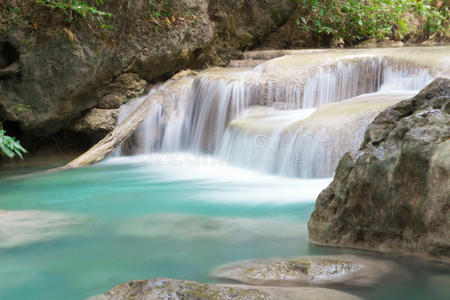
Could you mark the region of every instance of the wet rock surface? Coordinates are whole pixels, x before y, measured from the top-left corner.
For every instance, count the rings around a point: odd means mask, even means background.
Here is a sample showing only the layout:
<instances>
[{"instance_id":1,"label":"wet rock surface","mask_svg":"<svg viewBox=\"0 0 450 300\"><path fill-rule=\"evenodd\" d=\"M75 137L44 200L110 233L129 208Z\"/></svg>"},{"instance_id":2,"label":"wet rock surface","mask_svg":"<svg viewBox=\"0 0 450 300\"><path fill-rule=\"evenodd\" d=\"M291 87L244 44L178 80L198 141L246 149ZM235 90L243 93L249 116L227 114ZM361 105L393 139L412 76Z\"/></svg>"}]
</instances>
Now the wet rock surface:
<instances>
[{"instance_id":1,"label":"wet rock surface","mask_svg":"<svg viewBox=\"0 0 450 300\"><path fill-rule=\"evenodd\" d=\"M312 285L313 286L320 286L335 285L355 287L369 287L377 284L380 279L396 271L398 266L393 262L385 260L377 260L351 255L340 255L336 256L321 256L286 258L278 258L242 261L220 267L212 271L211 275L213 278L254 285L275 286L291 287Z\"/></svg>"},{"instance_id":2,"label":"wet rock surface","mask_svg":"<svg viewBox=\"0 0 450 300\"><path fill-rule=\"evenodd\" d=\"M262 287L239 285L221 285L205 284L189 281L169 279L153 279L141 281L132 281L119 285L102 295L89 298L88 300L126 300L130 299L139 300L153 300L161 299L184 300L201 300L205 299L214 300L225 300L229 299L250 300L283 300L306 299L310 300L317 299L346 299L351 300L360 298L343 292L321 288L286 288Z\"/></svg>"},{"instance_id":3,"label":"wet rock surface","mask_svg":"<svg viewBox=\"0 0 450 300\"><path fill-rule=\"evenodd\" d=\"M386 252L397 252L450 263L450 221L449 217L450 198L450 80L441 78L433 82L412 99L403 101L381 112L369 126L365 134L365 139L359 151L349 152L340 160L333 183L318 196L315 209L308 224L309 240L315 244L376 250Z\"/></svg>"}]
</instances>

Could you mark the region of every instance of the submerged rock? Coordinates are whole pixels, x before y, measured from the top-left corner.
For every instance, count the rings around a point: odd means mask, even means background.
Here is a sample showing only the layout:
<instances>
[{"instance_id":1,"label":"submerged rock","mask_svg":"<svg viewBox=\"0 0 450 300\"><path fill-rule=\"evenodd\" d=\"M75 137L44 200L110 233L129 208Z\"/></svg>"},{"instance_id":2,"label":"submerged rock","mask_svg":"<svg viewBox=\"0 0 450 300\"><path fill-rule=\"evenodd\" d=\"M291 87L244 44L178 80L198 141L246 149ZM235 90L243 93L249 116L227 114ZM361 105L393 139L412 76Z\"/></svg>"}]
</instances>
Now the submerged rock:
<instances>
[{"instance_id":1,"label":"submerged rock","mask_svg":"<svg viewBox=\"0 0 450 300\"><path fill-rule=\"evenodd\" d=\"M322 256L287 258L278 258L242 261L220 267L212 271L211 276L214 278L247 284L291 287L311 285L315 286L340 285L361 287L372 286L385 276L392 273L396 270L397 265L391 261L370 259L358 256L348 255L340 255L336 256Z\"/></svg>"},{"instance_id":2,"label":"submerged rock","mask_svg":"<svg viewBox=\"0 0 450 300\"><path fill-rule=\"evenodd\" d=\"M235 218L173 214L152 214L132 219L121 227L120 234L149 238L165 237L180 240L211 240L226 239L237 242L242 242L260 240L264 240L269 236L275 236L280 239L291 239L302 236L306 237L306 231L302 223L298 222L283 220L242 218Z\"/></svg>"},{"instance_id":3,"label":"submerged rock","mask_svg":"<svg viewBox=\"0 0 450 300\"><path fill-rule=\"evenodd\" d=\"M130 299L137 300L155 300L160 299L183 300L225 300L229 299L250 300L271 300L306 299L310 300L317 299L349 299L347 300L360 299L357 297L343 292L321 288L288 288L260 287L240 285L221 285L205 284L189 281L169 279L150 279L152 280L132 281L119 285L102 295L89 298L88 300L126 300Z\"/></svg>"},{"instance_id":4,"label":"submerged rock","mask_svg":"<svg viewBox=\"0 0 450 300\"><path fill-rule=\"evenodd\" d=\"M441 78L433 82L412 99L403 101L387 109L377 116L369 126L365 134L365 139L359 151L346 153L340 161L333 182L318 197L315 209L308 224L309 238L312 243L318 244L376 250L386 252L396 252L450 262L450 221L449 217L450 195L450 80Z\"/></svg>"},{"instance_id":5,"label":"submerged rock","mask_svg":"<svg viewBox=\"0 0 450 300\"><path fill-rule=\"evenodd\" d=\"M428 280L428 285L430 286L429 290L431 293L430 298L439 299L444 299L446 295L450 295L450 275L442 274L438 275L431 276Z\"/></svg>"},{"instance_id":6,"label":"submerged rock","mask_svg":"<svg viewBox=\"0 0 450 300\"><path fill-rule=\"evenodd\" d=\"M84 222L85 219L61 213L44 211L12 211L0 210L0 248L7 248L16 247L38 242L46 241L65 236L72 232L74 227Z\"/></svg>"}]
</instances>

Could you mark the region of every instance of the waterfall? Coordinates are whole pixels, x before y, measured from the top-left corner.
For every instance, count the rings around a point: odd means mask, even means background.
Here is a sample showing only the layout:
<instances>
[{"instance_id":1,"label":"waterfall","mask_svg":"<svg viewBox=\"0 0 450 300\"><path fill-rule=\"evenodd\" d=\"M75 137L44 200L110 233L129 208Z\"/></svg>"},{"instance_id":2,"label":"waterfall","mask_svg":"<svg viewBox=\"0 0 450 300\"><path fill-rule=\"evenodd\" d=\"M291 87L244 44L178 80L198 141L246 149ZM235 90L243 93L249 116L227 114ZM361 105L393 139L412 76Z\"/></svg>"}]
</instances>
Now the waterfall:
<instances>
[{"instance_id":1,"label":"waterfall","mask_svg":"<svg viewBox=\"0 0 450 300\"><path fill-rule=\"evenodd\" d=\"M278 111L266 108L265 113L255 113L253 108L247 111L248 115L231 122L226 132L217 154L219 158L233 164L261 171L295 177L314 178L322 178L331 177L339 160L345 152L351 149L357 149L364 136L365 129L379 111L399 101L411 98L416 92L384 92L363 95L337 103L325 105L317 109L303 109L291 111Z\"/></svg>"},{"instance_id":2,"label":"waterfall","mask_svg":"<svg viewBox=\"0 0 450 300\"><path fill-rule=\"evenodd\" d=\"M313 51L277 58L267 61L252 69L208 69L174 89L168 90L162 101L153 103L151 112L135 134L126 141L115 155L127 155L160 152L186 152L213 155L231 164L271 173L299 177L331 177L340 158L346 151L358 148L363 139L365 128L378 113L390 105L413 96L416 91L421 89L443 72L439 63L420 64L424 62L404 59L400 53L395 52L390 56L384 55L386 51L363 54L354 51L331 52ZM136 99L121 107L119 122L128 116L146 97ZM154 88L149 94L166 89L163 85ZM446 64L450 64L446 53Z\"/></svg>"},{"instance_id":3,"label":"waterfall","mask_svg":"<svg viewBox=\"0 0 450 300\"><path fill-rule=\"evenodd\" d=\"M316 107L337 101L354 97L362 94L375 92L381 86L381 75L383 68L383 63L380 58L372 57L365 57L355 63L351 58L349 63L343 59L339 60L336 65L323 67L317 74L307 81L304 88L303 103L304 108Z\"/></svg>"},{"instance_id":4,"label":"waterfall","mask_svg":"<svg viewBox=\"0 0 450 300\"><path fill-rule=\"evenodd\" d=\"M195 152L213 152L216 145L220 142L229 122L237 117L249 106L251 98L248 94L242 79L238 80L230 80L221 78L213 79L206 77L201 79L201 77L194 81L191 92L190 101L184 125L187 139L185 144L187 148Z\"/></svg>"},{"instance_id":5,"label":"waterfall","mask_svg":"<svg viewBox=\"0 0 450 300\"><path fill-rule=\"evenodd\" d=\"M278 169L282 162L282 157L280 152L281 148L284 143L283 132L288 126L297 121L308 118L316 109L306 109L282 111L267 108L253 107L246 112L247 116L232 121L225 133L224 137L218 148L217 155L220 159L230 163L249 168L272 173L279 173Z\"/></svg>"}]
</instances>

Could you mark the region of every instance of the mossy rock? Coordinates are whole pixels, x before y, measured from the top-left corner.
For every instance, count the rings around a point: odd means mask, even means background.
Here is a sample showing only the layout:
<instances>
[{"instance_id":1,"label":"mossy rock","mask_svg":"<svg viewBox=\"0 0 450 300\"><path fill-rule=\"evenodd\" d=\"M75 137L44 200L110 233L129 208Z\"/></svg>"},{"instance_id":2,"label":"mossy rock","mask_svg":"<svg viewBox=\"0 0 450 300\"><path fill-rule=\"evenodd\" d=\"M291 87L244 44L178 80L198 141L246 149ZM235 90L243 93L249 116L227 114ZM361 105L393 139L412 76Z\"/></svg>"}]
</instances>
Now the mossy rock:
<instances>
[{"instance_id":1,"label":"mossy rock","mask_svg":"<svg viewBox=\"0 0 450 300\"><path fill-rule=\"evenodd\" d=\"M288 288L266 287L257 287L242 285L221 285L205 284L189 281L169 279L150 279L152 280L132 281L119 285L102 295L89 298L88 300L157 300L161 299L180 300L228 300L232 299L239 300L304 300L316 299L355 300L359 298L350 294L329 289L319 288Z\"/></svg>"},{"instance_id":2,"label":"mossy rock","mask_svg":"<svg viewBox=\"0 0 450 300\"><path fill-rule=\"evenodd\" d=\"M401 270L396 263L390 261L373 259L357 256L348 255L330 256L318 256L294 258L275 258L260 260L254 260L242 261L222 266L212 271L211 276L216 279L255 285L292 287L312 285L316 286L339 285L358 287L374 286L384 277Z\"/></svg>"}]
</instances>

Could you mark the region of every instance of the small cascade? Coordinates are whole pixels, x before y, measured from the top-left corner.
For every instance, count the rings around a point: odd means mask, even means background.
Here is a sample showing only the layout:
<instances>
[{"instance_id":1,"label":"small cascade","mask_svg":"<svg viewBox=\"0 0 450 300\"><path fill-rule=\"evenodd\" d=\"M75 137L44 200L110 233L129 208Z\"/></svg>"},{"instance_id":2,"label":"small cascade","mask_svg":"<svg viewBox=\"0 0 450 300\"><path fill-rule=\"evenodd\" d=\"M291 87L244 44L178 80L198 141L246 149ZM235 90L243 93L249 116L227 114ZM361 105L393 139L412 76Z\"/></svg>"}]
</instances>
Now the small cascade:
<instances>
[{"instance_id":1,"label":"small cascade","mask_svg":"<svg viewBox=\"0 0 450 300\"><path fill-rule=\"evenodd\" d=\"M427 60L417 58L420 49L412 50L412 57L408 57L406 50L376 49L363 54L361 50L321 50L293 51L284 56L266 61L254 68L209 69L175 87L169 89L162 85L152 90L149 94L164 91L162 99L153 103L148 117L132 137L123 143L116 155L128 155L158 152L186 152L213 155L232 164L262 171L296 177L331 177L339 159L348 150L357 149L362 140L365 129L378 112L399 101L410 97L438 76L450 76L450 60L446 47L437 50L444 59L431 58ZM127 117L145 98L139 98L123 106L120 113L119 122ZM246 59L255 60L270 58L281 53L251 53Z\"/></svg>"},{"instance_id":2,"label":"small cascade","mask_svg":"<svg viewBox=\"0 0 450 300\"><path fill-rule=\"evenodd\" d=\"M332 62L315 65L306 64L303 68L296 68L292 71L288 69L285 76L279 66L272 68L271 66L277 59L268 62L259 66L255 70L270 78L266 84L267 94L267 103L275 103L276 108L285 109L312 108L365 94L379 91L406 90L419 90L427 85L436 77L431 74L428 69L408 63L371 55L361 55L357 56L346 56L340 57ZM295 65L296 56L288 56L277 60L292 60Z\"/></svg>"},{"instance_id":3,"label":"small cascade","mask_svg":"<svg viewBox=\"0 0 450 300\"><path fill-rule=\"evenodd\" d=\"M122 123L129 115L139 107L146 98L150 96L156 92L156 88L152 88L147 95L140 97L134 99L128 103L121 106L119 112L117 123L118 124ZM126 141L119 147L114 150L111 156L115 157L119 157L125 155L129 155L133 154L132 144L131 142L137 134L135 134ZM140 128L137 129L140 130Z\"/></svg>"},{"instance_id":4,"label":"small cascade","mask_svg":"<svg viewBox=\"0 0 450 300\"><path fill-rule=\"evenodd\" d=\"M332 176L339 160L346 151L357 149L363 140L366 127L380 111L391 105L414 96L415 92L391 92L387 93L377 93L364 95L337 103L325 105L317 109L303 109L291 111L279 111L267 108L261 112L261 108L250 108L244 117L235 120L229 125L219 151L217 153L219 158L233 164L265 172L296 177L311 178L326 178Z\"/></svg>"},{"instance_id":5,"label":"small cascade","mask_svg":"<svg viewBox=\"0 0 450 300\"><path fill-rule=\"evenodd\" d=\"M284 142L283 133L287 127L294 122L308 118L316 109L307 109L282 111L263 107L255 106L246 111L243 117L235 120L229 125L223 139L219 145L217 155L220 159L235 165L252 169L277 174L282 161L280 152L280 147Z\"/></svg>"},{"instance_id":6,"label":"small cascade","mask_svg":"<svg viewBox=\"0 0 450 300\"><path fill-rule=\"evenodd\" d=\"M189 105L187 109L186 118L184 124L184 128L186 135L186 139L184 142L185 147L195 152L213 152L216 146L220 141L230 121L238 117L251 103L252 98L250 94L251 90L245 88L243 80L230 80L226 78L217 78L201 77L194 81L191 92ZM246 73L236 75L241 76Z\"/></svg>"},{"instance_id":7,"label":"small cascade","mask_svg":"<svg viewBox=\"0 0 450 300\"><path fill-rule=\"evenodd\" d=\"M191 77L188 77L173 84L171 82L153 87L146 96L134 99L126 104L121 106L118 118L117 124L120 124L148 98L156 95L160 95L156 100L151 103L148 115L133 135L124 142L113 152L112 156L146 154L161 151L162 148L168 151L177 151L183 146L181 142L183 138L183 127L186 113L185 112L194 79Z\"/></svg>"},{"instance_id":8,"label":"small cascade","mask_svg":"<svg viewBox=\"0 0 450 300\"><path fill-rule=\"evenodd\" d=\"M160 150L162 143L162 138L164 135L165 127L163 121L163 109L161 105L156 102L152 104L147 117L132 136L121 145L113 154L113 156L132 155L147 153L151 153ZM132 107L137 107L143 100L138 98L138 101L134 102L127 106L126 111L131 110ZM122 110L119 115L119 119L122 114Z\"/></svg>"},{"instance_id":9,"label":"small cascade","mask_svg":"<svg viewBox=\"0 0 450 300\"><path fill-rule=\"evenodd\" d=\"M420 90L433 81L437 77L432 75L428 69L420 68L420 66L412 67L405 64L391 64L386 62L382 74L382 80L383 84L379 87L379 91L408 90L414 90L418 91Z\"/></svg>"},{"instance_id":10,"label":"small cascade","mask_svg":"<svg viewBox=\"0 0 450 300\"><path fill-rule=\"evenodd\" d=\"M341 60L334 65L323 67L319 72L306 82L303 95L303 108L317 107L326 104L354 97L363 94L372 93L378 90L381 84L381 76L383 69L383 64L380 58L372 57L365 57L357 62Z\"/></svg>"}]
</instances>

